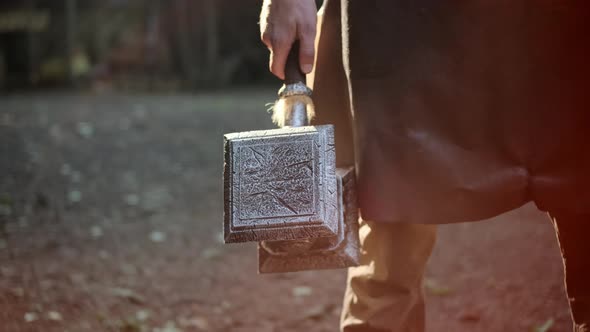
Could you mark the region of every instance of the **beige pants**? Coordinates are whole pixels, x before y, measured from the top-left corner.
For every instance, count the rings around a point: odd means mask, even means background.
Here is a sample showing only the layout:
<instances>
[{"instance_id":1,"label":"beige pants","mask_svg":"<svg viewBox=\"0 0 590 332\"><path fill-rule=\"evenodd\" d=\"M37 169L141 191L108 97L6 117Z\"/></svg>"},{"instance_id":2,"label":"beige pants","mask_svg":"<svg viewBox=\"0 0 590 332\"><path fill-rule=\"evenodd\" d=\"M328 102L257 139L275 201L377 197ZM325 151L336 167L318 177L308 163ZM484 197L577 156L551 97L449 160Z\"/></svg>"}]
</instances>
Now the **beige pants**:
<instances>
[{"instance_id":1,"label":"beige pants","mask_svg":"<svg viewBox=\"0 0 590 332\"><path fill-rule=\"evenodd\" d=\"M434 245L436 236L436 226L432 225L378 223L367 221L362 221L360 231L362 250L361 266L349 269L348 280L341 320L341 328L343 332L421 332L425 331L424 302L422 288L422 281L425 267ZM588 236L590 232L590 216L554 212L552 217L560 245L564 262L566 285L575 332L583 332L590 331L590 265L588 258L590 247Z\"/></svg>"},{"instance_id":2,"label":"beige pants","mask_svg":"<svg viewBox=\"0 0 590 332\"><path fill-rule=\"evenodd\" d=\"M379 223L362 220L360 230L362 250L361 266L349 269L347 286L341 320L341 328L343 332L424 332L425 316L422 282L425 267L434 245L436 237L436 226L432 225Z\"/></svg>"}]
</instances>

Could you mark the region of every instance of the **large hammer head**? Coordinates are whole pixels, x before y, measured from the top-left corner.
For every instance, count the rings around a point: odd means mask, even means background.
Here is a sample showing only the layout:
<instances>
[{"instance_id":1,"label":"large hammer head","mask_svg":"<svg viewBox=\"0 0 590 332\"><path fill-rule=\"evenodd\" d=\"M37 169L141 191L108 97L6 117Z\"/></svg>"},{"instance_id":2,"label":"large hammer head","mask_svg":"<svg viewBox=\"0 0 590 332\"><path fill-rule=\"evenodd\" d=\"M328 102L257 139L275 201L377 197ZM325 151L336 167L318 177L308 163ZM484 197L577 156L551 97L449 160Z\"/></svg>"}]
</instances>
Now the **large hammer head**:
<instances>
[{"instance_id":1,"label":"large hammer head","mask_svg":"<svg viewBox=\"0 0 590 332\"><path fill-rule=\"evenodd\" d=\"M225 134L224 198L225 202L224 237L226 243L235 242L297 240L330 237L336 237L343 231L339 229L339 196L336 175L333 125L318 126L288 127L278 129Z\"/></svg>"},{"instance_id":2,"label":"large hammer head","mask_svg":"<svg viewBox=\"0 0 590 332\"><path fill-rule=\"evenodd\" d=\"M339 168L336 171L338 194L339 230L337 236L299 240L275 241L264 241L259 243L258 250L258 257L259 273L291 272L295 271L342 268L359 265L360 259L358 225L358 213L354 169L350 168L343 169Z\"/></svg>"}]
</instances>

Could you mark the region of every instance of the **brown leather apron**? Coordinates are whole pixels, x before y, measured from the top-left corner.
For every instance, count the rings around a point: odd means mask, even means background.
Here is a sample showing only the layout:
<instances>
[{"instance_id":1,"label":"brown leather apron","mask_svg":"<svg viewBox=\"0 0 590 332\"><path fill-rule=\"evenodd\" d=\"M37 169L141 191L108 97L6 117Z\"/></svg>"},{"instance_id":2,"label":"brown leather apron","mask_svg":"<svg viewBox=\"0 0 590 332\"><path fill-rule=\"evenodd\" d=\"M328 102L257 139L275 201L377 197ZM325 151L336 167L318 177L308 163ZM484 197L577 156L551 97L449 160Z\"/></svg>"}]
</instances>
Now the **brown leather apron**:
<instances>
[{"instance_id":1,"label":"brown leather apron","mask_svg":"<svg viewBox=\"0 0 590 332\"><path fill-rule=\"evenodd\" d=\"M583 1L515 0L488 1L366 0L328 0L319 38L314 88L318 123L335 123L339 164L356 163L361 214L366 219L388 222L443 223L485 219L533 201L544 211L590 212L590 5Z\"/></svg>"}]
</instances>

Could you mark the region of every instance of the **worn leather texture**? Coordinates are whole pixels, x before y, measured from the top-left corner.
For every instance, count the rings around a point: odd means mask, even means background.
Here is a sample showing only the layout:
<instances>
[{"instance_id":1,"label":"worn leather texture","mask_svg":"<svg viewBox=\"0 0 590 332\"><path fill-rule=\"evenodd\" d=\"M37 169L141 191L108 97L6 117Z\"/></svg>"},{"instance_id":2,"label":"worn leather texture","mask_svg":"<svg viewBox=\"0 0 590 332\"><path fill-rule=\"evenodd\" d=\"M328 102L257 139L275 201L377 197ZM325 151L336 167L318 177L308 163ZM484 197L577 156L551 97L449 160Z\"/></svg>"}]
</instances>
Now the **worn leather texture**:
<instances>
[{"instance_id":1,"label":"worn leather texture","mask_svg":"<svg viewBox=\"0 0 590 332\"><path fill-rule=\"evenodd\" d=\"M444 223L482 220L534 201L541 210L590 213L590 84L590 38L590 5L583 1L515 0L489 1L481 0L452 2L417 0L327 0L318 40L314 92L318 122L335 124L338 165L356 163L359 202L362 218L387 222Z\"/></svg>"}]
</instances>

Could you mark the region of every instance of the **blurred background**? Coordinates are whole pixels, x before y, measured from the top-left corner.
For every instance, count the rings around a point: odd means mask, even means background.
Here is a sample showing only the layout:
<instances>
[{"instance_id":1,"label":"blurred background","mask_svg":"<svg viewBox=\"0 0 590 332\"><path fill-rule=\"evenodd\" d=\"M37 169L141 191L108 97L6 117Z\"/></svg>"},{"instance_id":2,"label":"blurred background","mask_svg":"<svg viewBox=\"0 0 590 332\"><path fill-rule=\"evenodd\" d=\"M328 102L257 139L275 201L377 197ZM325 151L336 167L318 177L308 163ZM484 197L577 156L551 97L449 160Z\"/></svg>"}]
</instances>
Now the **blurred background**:
<instances>
[{"instance_id":1,"label":"blurred background","mask_svg":"<svg viewBox=\"0 0 590 332\"><path fill-rule=\"evenodd\" d=\"M264 71L255 69L265 66L267 50L254 42L259 30L255 21L259 11L259 1L205 0L200 1L180 0L109 0L105 1L49 0L4 0L0 6L0 85L7 90L22 87L46 87L66 84L98 90L110 89L125 90L174 91L181 89L195 90L208 88L270 82L270 76Z\"/></svg>"},{"instance_id":2,"label":"blurred background","mask_svg":"<svg viewBox=\"0 0 590 332\"><path fill-rule=\"evenodd\" d=\"M273 127L266 104L273 101L280 82L268 73L268 52L259 40L258 21L261 0L1 0L0 5L0 332L43 331L185 332L192 331L337 331L346 271L316 271L258 276L255 244L223 245L222 237L222 134ZM561 260L551 224L534 207L530 206L482 223L443 226L426 275L427 320L430 331L566 331L571 325L562 283Z\"/></svg>"}]
</instances>

